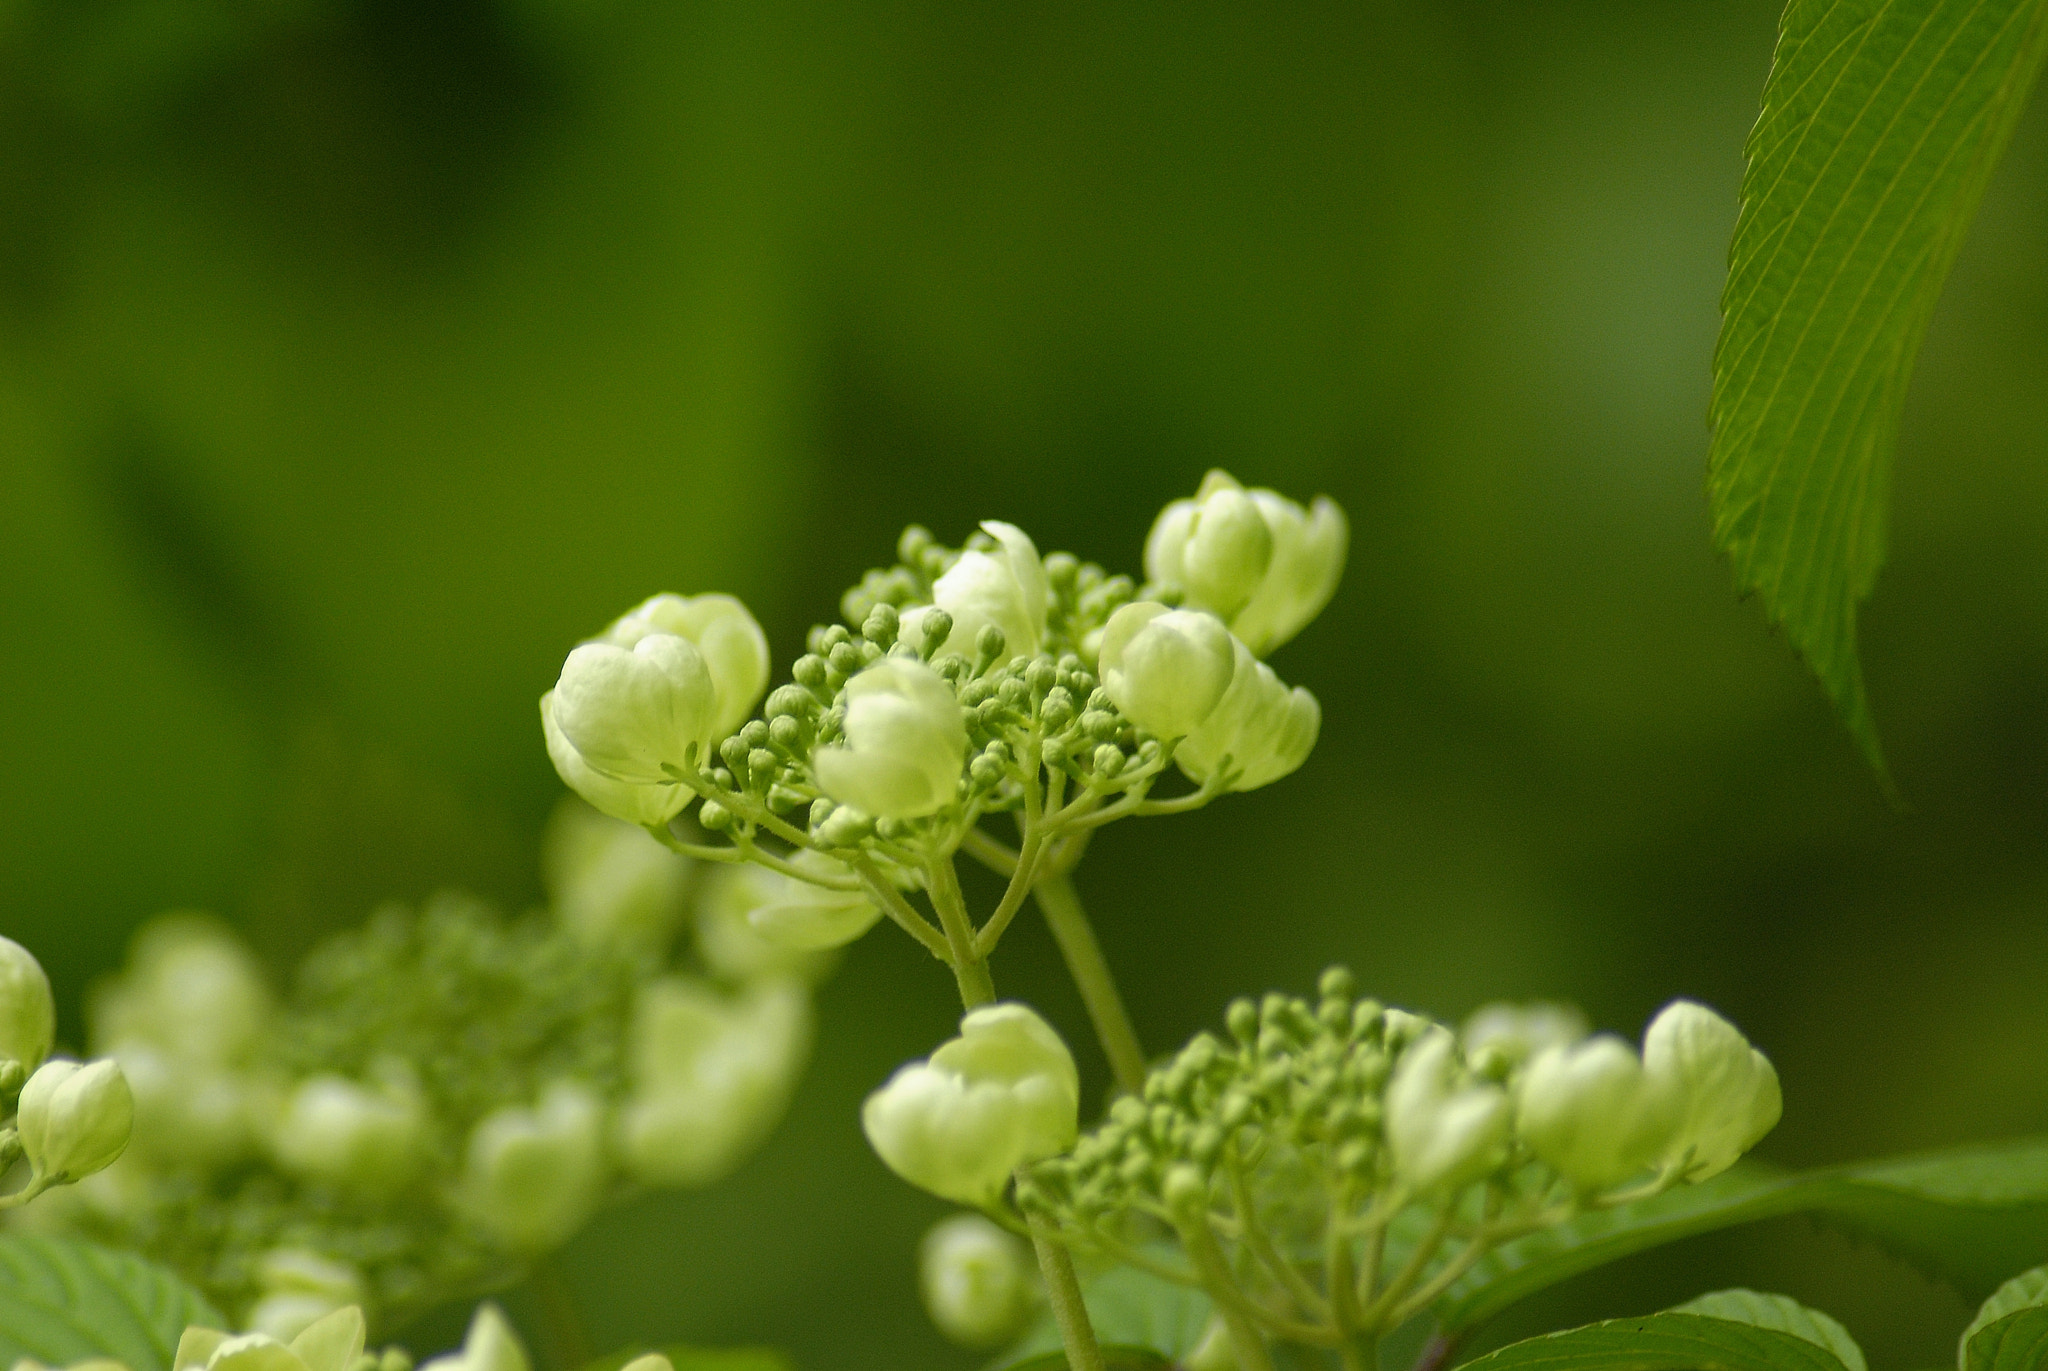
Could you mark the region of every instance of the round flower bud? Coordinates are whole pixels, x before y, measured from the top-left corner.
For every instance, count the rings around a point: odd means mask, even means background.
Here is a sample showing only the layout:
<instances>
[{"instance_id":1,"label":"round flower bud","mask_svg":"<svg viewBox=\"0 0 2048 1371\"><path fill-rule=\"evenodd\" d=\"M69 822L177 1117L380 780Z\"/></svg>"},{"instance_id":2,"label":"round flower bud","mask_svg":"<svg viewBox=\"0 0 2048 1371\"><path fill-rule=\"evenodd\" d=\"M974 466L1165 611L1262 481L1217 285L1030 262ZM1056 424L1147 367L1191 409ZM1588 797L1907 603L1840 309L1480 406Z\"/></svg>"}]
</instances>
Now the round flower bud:
<instances>
[{"instance_id":1,"label":"round flower bud","mask_svg":"<svg viewBox=\"0 0 2048 1371\"><path fill-rule=\"evenodd\" d=\"M522 1343L497 1305L487 1302L478 1306L459 1351L434 1358L422 1364L418 1371L531 1371L531 1363Z\"/></svg>"},{"instance_id":2,"label":"round flower bud","mask_svg":"<svg viewBox=\"0 0 2048 1371\"><path fill-rule=\"evenodd\" d=\"M504 1106L485 1116L471 1131L459 1190L461 1210L494 1241L515 1252L542 1252L567 1240L595 1209L604 1177L604 1122L601 1102L589 1090L570 1081L550 1085L538 1107Z\"/></svg>"},{"instance_id":3,"label":"round flower bud","mask_svg":"<svg viewBox=\"0 0 2048 1371\"><path fill-rule=\"evenodd\" d=\"M845 746L819 749L811 760L820 787L833 799L877 817L912 818L932 814L955 801L969 743L961 709L947 681L923 663L889 656L860 672L846 686Z\"/></svg>"},{"instance_id":4,"label":"round flower bud","mask_svg":"<svg viewBox=\"0 0 2048 1371\"><path fill-rule=\"evenodd\" d=\"M375 1194L389 1193L403 1186L417 1173L426 1129L423 1106L408 1090L376 1090L336 1075L317 1075L302 1081L290 1096L271 1137L271 1150L282 1168L302 1178L343 1185Z\"/></svg>"},{"instance_id":5,"label":"round flower bud","mask_svg":"<svg viewBox=\"0 0 2048 1371\"><path fill-rule=\"evenodd\" d=\"M666 946L682 916L693 873L691 860L665 849L642 830L599 813L573 798L564 797L549 820L542 842L542 876L556 920L585 943L656 953Z\"/></svg>"},{"instance_id":6,"label":"round flower bud","mask_svg":"<svg viewBox=\"0 0 2048 1371\"><path fill-rule=\"evenodd\" d=\"M128 1143L133 1121L133 1100L127 1083L116 1062L104 1059L85 1064L59 1059L43 1063L22 1087L16 1123L22 1148L35 1176L54 1184L75 1181L101 1170L118 1158Z\"/></svg>"},{"instance_id":7,"label":"round flower bud","mask_svg":"<svg viewBox=\"0 0 2048 1371\"><path fill-rule=\"evenodd\" d=\"M673 780L664 767L684 768L701 761L715 740L716 692L703 656L690 641L669 633L648 633L629 648L605 642L582 643L569 654L553 694L550 717L585 764L605 776L626 782L659 783Z\"/></svg>"},{"instance_id":8,"label":"round flower bud","mask_svg":"<svg viewBox=\"0 0 2048 1371\"><path fill-rule=\"evenodd\" d=\"M929 1059L904 1066L864 1102L862 1118L867 1136L881 1159L904 1179L942 1197L981 1208L996 1203L1017 1167L1065 1151L1076 1140L1078 1124L1078 1075L1064 1042L1035 1012L1018 1003L1000 1003L971 1010L962 1020L960 1036L940 1046Z\"/></svg>"},{"instance_id":9,"label":"round flower bud","mask_svg":"<svg viewBox=\"0 0 2048 1371\"><path fill-rule=\"evenodd\" d=\"M1296 635L1327 604L1341 576L1348 545L1348 524L1340 508L1323 496L1306 509L1268 489L1245 490L1224 471L1208 472L1194 499L1174 501L1162 511L1148 536L1144 558L1147 575L1158 588L1181 593L1185 606L1218 614L1257 657L1263 657ZM1255 512L1267 536L1262 540L1250 525Z\"/></svg>"},{"instance_id":10,"label":"round flower bud","mask_svg":"<svg viewBox=\"0 0 2048 1371\"><path fill-rule=\"evenodd\" d=\"M956 1343L974 1349L994 1348L1015 1338L1040 1299L1035 1270L1027 1245L980 1214L956 1214L932 1226L919 1247L920 1287L928 1315L943 1334Z\"/></svg>"},{"instance_id":11,"label":"round flower bud","mask_svg":"<svg viewBox=\"0 0 2048 1371\"><path fill-rule=\"evenodd\" d=\"M1220 773L1226 776L1231 791L1253 790L1288 775L1306 760L1320 732L1320 707L1314 696L1301 686L1290 690L1265 663L1256 660L1243 642L1234 642L1235 663L1226 692L1200 725L1183 738L1174 756L1182 771L1199 784Z\"/></svg>"},{"instance_id":12,"label":"round flower bud","mask_svg":"<svg viewBox=\"0 0 2048 1371\"><path fill-rule=\"evenodd\" d=\"M637 999L631 1045L632 1094L619 1119L618 1151L634 1176L648 1183L675 1186L703 1186L725 1175L767 1134L786 1107L809 1051L812 1024L809 998L801 984L787 980L762 980L733 998L700 981L671 977L642 986Z\"/></svg>"},{"instance_id":13,"label":"round flower bud","mask_svg":"<svg viewBox=\"0 0 2048 1371\"><path fill-rule=\"evenodd\" d=\"M560 728L555 715L556 692L552 690L541 696L540 706L546 749L560 779L588 804L604 814L641 827L664 824L682 810L692 796L690 790L678 783L628 782L602 774L588 764Z\"/></svg>"},{"instance_id":14,"label":"round flower bud","mask_svg":"<svg viewBox=\"0 0 2048 1371\"><path fill-rule=\"evenodd\" d=\"M628 649L653 632L671 634L689 641L698 649L709 672L715 697L710 739L715 742L733 734L748 718L765 691L771 668L768 644L760 625L737 597L714 593L688 597L665 593L651 597L608 627L601 639Z\"/></svg>"},{"instance_id":15,"label":"round flower bud","mask_svg":"<svg viewBox=\"0 0 2048 1371\"><path fill-rule=\"evenodd\" d=\"M1680 999L1661 1010L1644 1034L1644 1068L1655 1085L1675 1097L1678 1122L1664 1157L1669 1164L1682 1165L1685 1180L1700 1181L1724 1171L1774 1127L1783 1111L1779 1079L1770 1062L1731 1024L1708 1007Z\"/></svg>"},{"instance_id":16,"label":"round flower bud","mask_svg":"<svg viewBox=\"0 0 2048 1371\"><path fill-rule=\"evenodd\" d=\"M19 944L0 935L0 1062L15 1061L26 1071L33 1072L48 1055L54 1039L55 1023L54 1004L50 984L37 959Z\"/></svg>"},{"instance_id":17,"label":"round flower bud","mask_svg":"<svg viewBox=\"0 0 2048 1371\"><path fill-rule=\"evenodd\" d=\"M1239 648L1219 618L1198 611L1172 610L1155 603L1143 602L1123 606L1109 619L1101 639L1099 655L1104 687L1120 711L1137 726L1163 739L1181 738L1194 732L1215 710L1230 686Z\"/></svg>"},{"instance_id":18,"label":"round flower bud","mask_svg":"<svg viewBox=\"0 0 2048 1371\"><path fill-rule=\"evenodd\" d=\"M1589 1030L1584 1014L1573 1005L1543 1002L1522 1004L1496 1002L1483 1005L1467 1018L1460 1033L1461 1045L1468 1058L1489 1050L1518 1065L1551 1046L1569 1046L1585 1038Z\"/></svg>"},{"instance_id":19,"label":"round flower bud","mask_svg":"<svg viewBox=\"0 0 2048 1371\"><path fill-rule=\"evenodd\" d=\"M211 916L179 911L152 919L134 938L127 970L95 995L91 1013L94 1043L104 1052L137 1040L157 1046L187 1065L217 1067L244 1064L257 1049L270 1025L274 1002L254 955L226 925Z\"/></svg>"},{"instance_id":20,"label":"round flower bud","mask_svg":"<svg viewBox=\"0 0 2048 1371\"><path fill-rule=\"evenodd\" d=\"M1396 1174L1417 1194L1449 1194L1488 1174L1505 1160L1512 1127L1512 1107L1504 1090L1488 1085L1459 1086L1453 1081L1455 1042L1449 1031L1434 1026L1401 1055L1384 1094L1384 1128Z\"/></svg>"},{"instance_id":21,"label":"round flower bud","mask_svg":"<svg viewBox=\"0 0 2048 1371\"><path fill-rule=\"evenodd\" d=\"M981 526L1000 546L995 552L966 551L933 585L933 605L907 610L900 616L899 637L929 659L949 651L973 658L985 628L994 627L1002 634L1001 648L993 657L993 665L1001 665L1018 656L1032 657L1039 652L1044 635L1049 592L1045 571L1034 543L1021 529L1001 521L985 521ZM925 641L932 628L943 627L946 635L937 645Z\"/></svg>"},{"instance_id":22,"label":"round flower bud","mask_svg":"<svg viewBox=\"0 0 2048 1371\"><path fill-rule=\"evenodd\" d=\"M1615 1036L1603 1034L1572 1045L1551 1045L1535 1055L1519 1081L1517 1131L1532 1152L1582 1192L1603 1191L1637 1175L1662 1155L1676 1126L1675 1099L1648 1076L1635 1050Z\"/></svg>"}]
</instances>

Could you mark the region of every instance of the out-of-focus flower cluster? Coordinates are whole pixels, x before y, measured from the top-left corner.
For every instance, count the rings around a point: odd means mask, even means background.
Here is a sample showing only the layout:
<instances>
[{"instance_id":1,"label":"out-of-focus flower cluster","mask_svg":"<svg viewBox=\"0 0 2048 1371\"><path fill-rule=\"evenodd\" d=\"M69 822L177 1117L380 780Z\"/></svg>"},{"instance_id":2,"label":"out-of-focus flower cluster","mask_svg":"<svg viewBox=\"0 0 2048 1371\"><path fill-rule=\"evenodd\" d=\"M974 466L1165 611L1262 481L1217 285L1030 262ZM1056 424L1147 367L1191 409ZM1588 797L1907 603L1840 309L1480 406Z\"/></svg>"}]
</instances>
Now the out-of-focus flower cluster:
<instances>
[{"instance_id":1,"label":"out-of-focus flower cluster","mask_svg":"<svg viewBox=\"0 0 2048 1371\"><path fill-rule=\"evenodd\" d=\"M416 910L391 907L313 951L280 1001L247 948L220 922L187 913L162 917L137 935L126 970L99 988L89 1009L93 1042L133 1083L136 1140L127 1157L66 1198L30 1211L40 1221L137 1248L179 1270L250 1330L287 1339L340 1307L362 1305L378 1323L518 1278L527 1262L566 1241L600 1205L642 1186L698 1186L718 1179L743 1160L782 1116L809 1053L812 987L831 967L831 954L762 939L748 918L757 909L781 910L811 887L767 871L701 867L658 846L644 833L567 800L547 833L544 868L550 908L516 920L470 898L444 894Z\"/></svg>"}]
</instances>

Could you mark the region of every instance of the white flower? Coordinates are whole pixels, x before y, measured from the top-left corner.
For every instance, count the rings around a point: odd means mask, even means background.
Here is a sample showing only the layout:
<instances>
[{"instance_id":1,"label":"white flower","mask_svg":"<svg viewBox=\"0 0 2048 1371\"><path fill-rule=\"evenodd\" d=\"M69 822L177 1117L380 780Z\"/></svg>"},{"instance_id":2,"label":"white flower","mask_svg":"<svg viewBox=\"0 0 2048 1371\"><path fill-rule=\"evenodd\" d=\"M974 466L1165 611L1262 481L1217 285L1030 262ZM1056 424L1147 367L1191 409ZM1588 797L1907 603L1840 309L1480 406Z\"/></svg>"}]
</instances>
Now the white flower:
<instances>
[{"instance_id":1,"label":"white flower","mask_svg":"<svg viewBox=\"0 0 2048 1371\"><path fill-rule=\"evenodd\" d=\"M402 1088L374 1089L337 1075L321 1074L303 1080L291 1094L271 1136L271 1147L280 1167L303 1178L341 1184L372 1193L388 1193L404 1185L418 1171L426 1129L423 1106L412 1091Z\"/></svg>"},{"instance_id":2,"label":"white flower","mask_svg":"<svg viewBox=\"0 0 2048 1371\"><path fill-rule=\"evenodd\" d=\"M632 824L604 816L576 799L565 796L548 822L542 845L542 875L556 921L587 943L657 953L668 943L683 913L685 898L693 879L692 861L665 848Z\"/></svg>"},{"instance_id":3,"label":"white flower","mask_svg":"<svg viewBox=\"0 0 2048 1371\"><path fill-rule=\"evenodd\" d=\"M629 782L604 775L589 765L562 731L555 717L556 692L551 690L541 697L540 706L546 749L560 779L591 806L606 815L642 827L665 824L688 803L693 793L680 783Z\"/></svg>"},{"instance_id":4,"label":"white flower","mask_svg":"<svg viewBox=\"0 0 2048 1371\"><path fill-rule=\"evenodd\" d=\"M748 718L765 691L771 668L768 644L760 625L737 597L714 593L690 597L666 593L654 596L612 623L601 636L601 640L629 649L651 633L673 634L692 643L702 656L713 685L715 697L711 743L732 735Z\"/></svg>"},{"instance_id":5,"label":"white flower","mask_svg":"<svg viewBox=\"0 0 2048 1371\"><path fill-rule=\"evenodd\" d=\"M1048 582L1035 544L1020 528L1002 521L984 521L980 527L999 543L994 552L966 551L933 585L934 604L907 611L902 616L900 632L905 643L924 651L925 626L934 607L950 615L953 627L945 643L925 652L929 658L948 650L973 658L982 629L993 624L1004 636L1005 648L998 665L1017 656L1034 656L1042 646L1048 603Z\"/></svg>"},{"instance_id":6,"label":"white flower","mask_svg":"<svg viewBox=\"0 0 2048 1371\"><path fill-rule=\"evenodd\" d=\"M846 686L845 746L818 748L811 761L820 787L835 800L875 816L905 818L925 816L955 802L969 742L962 711L948 682L924 663L886 656L853 677Z\"/></svg>"},{"instance_id":7,"label":"white flower","mask_svg":"<svg viewBox=\"0 0 2048 1371\"><path fill-rule=\"evenodd\" d=\"M1226 692L1200 725L1183 739L1174 755L1181 769L1199 784L1220 773L1227 777L1230 790L1250 791L1290 774L1304 762L1314 746L1320 727L1320 707L1314 696L1301 686L1290 690L1264 662L1257 661L1242 642L1235 643L1235 666Z\"/></svg>"},{"instance_id":8,"label":"white flower","mask_svg":"<svg viewBox=\"0 0 2048 1371\"><path fill-rule=\"evenodd\" d=\"M429 1360L420 1367L420 1371L531 1371L531 1365L524 1347L502 1312L495 1304L487 1302L477 1307L460 1351Z\"/></svg>"},{"instance_id":9,"label":"white flower","mask_svg":"<svg viewBox=\"0 0 2048 1371\"><path fill-rule=\"evenodd\" d=\"M104 1059L85 1064L56 1058L41 1065L22 1088L17 1104L19 1141L35 1176L54 1182L74 1181L99 1171L118 1158L128 1143L134 1114L131 1091L117 1063Z\"/></svg>"},{"instance_id":10,"label":"white flower","mask_svg":"<svg viewBox=\"0 0 2048 1371\"><path fill-rule=\"evenodd\" d=\"M287 1342L262 1331L233 1335L219 1330L187 1327L176 1349L172 1371L348 1371L363 1353L366 1327L360 1308L350 1306L332 1311L306 1326Z\"/></svg>"},{"instance_id":11,"label":"white flower","mask_svg":"<svg viewBox=\"0 0 2048 1371\"><path fill-rule=\"evenodd\" d=\"M1603 1191L1638 1174L1663 1154L1677 1121L1673 1094L1648 1075L1634 1049L1615 1036L1603 1034L1572 1045L1551 1045L1533 1056L1519 1082L1517 1132L1534 1154L1583 1192Z\"/></svg>"},{"instance_id":12,"label":"white flower","mask_svg":"<svg viewBox=\"0 0 2048 1371\"><path fill-rule=\"evenodd\" d=\"M862 1119L867 1136L881 1158L904 1179L942 1197L982 1208L996 1202L1018 1166L1066 1151L1077 1137L1078 1079L1072 1056L1055 1031L1024 1004L1002 1003L972 1010L962 1019L960 1036L940 1046L929 1059L903 1066L864 1103Z\"/></svg>"},{"instance_id":13,"label":"white flower","mask_svg":"<svg viewBox=\"0 0 2048 1371\"><path fill-rule=\"evenodd\" d=\"M362 1278L355 1268L305 1248L277 1248L264 1253L257 1261L257 1278L263 1293L244 1317L245 1331L263 1333L287 1342L320 1320L347 1306L361 1306L364 1296Z\"/></svg>"},{"instance_id":14,"label":"white flower","mask_svg":"<svg viewBox=\"0 0 2048 1371\"><path fill-rule=\"evenodd\" d=\"M580 644L567 657L548 709L556 727L586 765L611 779L646 784L673 780L666 768L687 769L700 764L716 740L717 695L704 656L689 640L669 633L648 633L628 648L602 641Z\"/></svg>"},{"instance_id":15,"label":"white flower","mask_svg":"<svg viewBox=\"0 0 2048 1371\"><path fill-rule=\"evenodd\" d=\"M17 1061L25 1071L34 1071L48 1055L54 1039L55 1023L54 1004L50 984L37 959L19 944L0 935L0 1062Z\"/></svg>"},{"instance_id":16,"label":"white flower","mask_svg":"<svg viewBox=\"0 0 2048 1371\"><path fill-rule=\"evenodd\" d=\"M1670 1164L1684 1164L1683 1178L1699 1182L1725 1170L1775 1126L1783 1109L1778 1077L1770 1062L1731 1024L1708 1007L1680 999L1661 1010L1645 1033L1643 1057L1646 1072L1663 1089L1669 1090L1678 1101L1679 1121L1665 1157Z\"/></svg>"},{"instance_id":17,"label":"white flower","mask_svg":"<svg viewBox=\"0 0 2048 1371\"><path fill-rule=\"evenodd\" d=\"M1297 634L1327 603L1340 580L1348 545L1348 524L1339 506L1319 496L1308 509L1267 489L1246 490L1224 471L1210 471L1193 499L1173 501L1163 509L1148 536L1144 557L1147 576L1160 589L1179 591L1188 607L1217 613L1257 656L1262 658Z\"/></svg>"},{"instance_id":18,"label":"white flower","mask_svg":"<svg viewBox=\"0 0 2048 1371\"><path fill-rule=\"evenodd\" d=\"M1460 1033L1461 1045L1468 1058L1489 1049L1517 1065L1550 1046L1568 1046L1586 1037L1590 1028L1581 1010L1569 1004L1542 1002L1518 1003L1495 1002L1480 1006L1466 1020Z\"/></svg>"},{"instance_id":19,"label":"white flower","mask_svg":"<svg viewBox=\"0 0 2048 1371\"><path fill-rule=\"evenodd\" d=\"M732 998L701 982L673 977L643 985L636 1007L632 1043L632 1094L619 1119L619 1151L634 1176L653 1185L690 1186L705 1185L730 1171L781 1117L808 1054L811 1032L810 998L801 984L784 979L758 982Z\"/></svg>"},{"instance_id":20,"label":"white flower","mask_svg":"<svg viewBox=\"0 0 2048 1371\"><path fill-rule=\"evenodd\" d=\"M1512 1105L1503 1089L1485 1084L1458 1085L1454 1079L1455 1040L1447 1030L1434 1026L1400 1056L1384 1095L1385 1134L1397 1175L1418 1194L1451 1193L1489 1173L1505 1159L1512 1123Z\"/></svg>"},{"instance_id":21,"label":"white flower","mask_svg":"<svg viewBox=\"0 0 2048 1371\"><path fill-rule=\"evenodd\" d=\"M92 1014L95 1043L104 1051L137 1040L152 1043L189 1065L226 1066L244 1062L254 1053L269 1028L273 1009L272 996L252 953L222 922L205 915L180 911L152 919L135 937L127 970L95 997Z\"/></svg>"},{"instance_id":22,"label":"white flower","mask_svg":"<svg viewBox=\"0 0 2048 1371\"><path fill-rule=\"evenodd\" d=\"M1214 712L1227 693L1237 663L1238 645L1220 619L1211 614L1188 610L1170 610L1156 603L1143 602L1123 606L1109 619L1100 642L1099 657L1104 687L1120 711L1140 728L1164 740L1192 734Z\"/></svg>"},{"instance_id":23,"label":"white flower","mask_svg":"<svg viewBox=\"0 0 2048 1371\"><path fill-rule=\"evenodd\" d=\"M1035 1267L1026 1244L979 1214L956 1214L935 1224L922 1239L919 1254L920 1290L932 1322L951 1340L969 1348L991 1348L1016 1336L1040 1299Z\"/></svg>"},{"instance_id":24,"label":"white flower","mask_svg":"<svg viewBox=\"0 0 2048 1371\"><path fill-rule=\"evenodd\" d=\"M706 890L698 906L697 926L699 949L715 973L740 980L773 974L791 974L815 981L829 968L830 959L818 955L858 939L881 917L881 911L863 891L829 888L753 865L727 865L706 874ZM796 853L792 863L823 878L852 879L847 866L815 852Z\"/></svg>"},{"instance_id":25,"label":"white flower","mask_svg":"<svg viewBox=\"0 0 2048 1371\"><path fill-rule=\"evenodd\" d=\"M564 1242L588 1217L598 1202L605 1174L603 1105L587 1088L563 1080L550 1086L537 1107L504 1106L483 1117L471 1132L458 1194L463 1212L498 1243L518 1252L540 1252Z\"/></svg>"}]
</instances>

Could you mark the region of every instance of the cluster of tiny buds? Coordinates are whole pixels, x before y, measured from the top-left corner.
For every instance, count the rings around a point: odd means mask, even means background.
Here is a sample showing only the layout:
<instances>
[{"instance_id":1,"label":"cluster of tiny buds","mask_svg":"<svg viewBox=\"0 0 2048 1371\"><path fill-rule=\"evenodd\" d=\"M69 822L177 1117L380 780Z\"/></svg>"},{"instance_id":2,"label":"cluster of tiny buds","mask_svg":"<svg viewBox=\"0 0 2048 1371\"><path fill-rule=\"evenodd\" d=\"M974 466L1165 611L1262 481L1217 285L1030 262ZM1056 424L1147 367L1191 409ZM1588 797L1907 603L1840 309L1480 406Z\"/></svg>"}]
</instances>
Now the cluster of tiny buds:
<instances>
[{"instance_id":1,"label":"cluster of tiny buds","mask_svg":"<svg viewBox=\"0 0 2048 1371\"><path fill-rule=\"evenodd\" d=\"M851 846L871 831L886 840L904 837L919 821L865 818L820 795L805 769L813 749L839 740L844 731L846 683L890 654L924 661L951 686L962 708L971 748L961 798L997 812L1020 803L1020 792L1003 784L1019 770L1019 748L1035 735L1039 763L1099 788L1112 787L1121 774L1154 771L1163 760L1160 742L1141 738L1076 651L1005 659L1007 644L1001 628L986 624L976 635L974 657L935 650L951 636L951 617L936 609L926 619L923 652L899 639L901 616L893 603L868 604L857 633L842 624L814 627L787 683L769 694L762 714L722 743L705 777L713 786L749 797L778 815L809 805L809 828L830 846ZM1056 556L1047 563L1066 569L1053 583L1076 589L1076 613L1093 615L1130 599L1130 581ZM699 809L699 824L708 831L721 832L745 826L732 807L710 798Z\"/></svg>"},{"instance_id":2,"label":"cluster of tiny buds","mask_svg":"<svg viewBox=\"0 0 2048 1371\"><path fill-rule=\"evenodd\" d=\"M1230 1043L1204 1032L1148 1077L1142 1096L1127 1096L1113 1104L1109 1117L1067 1155L1036 1166L1019 1194L1023 1203L1075 1219L1085 1226L1134 1209L1171 1217L1202 1211L1221 1190L1226 1162L1252 1170L1276 1147L1317 1150L1328 1167L1370 1186L1380 1177L1382 1152L1380 1095L1394 1059L1423 1023L1369 999L1355 1001L1352 974L1339 966L1323 973L1317 1002L1276 994L1233 1002L1227 1014Z\"/></svg>"}]
</instances>

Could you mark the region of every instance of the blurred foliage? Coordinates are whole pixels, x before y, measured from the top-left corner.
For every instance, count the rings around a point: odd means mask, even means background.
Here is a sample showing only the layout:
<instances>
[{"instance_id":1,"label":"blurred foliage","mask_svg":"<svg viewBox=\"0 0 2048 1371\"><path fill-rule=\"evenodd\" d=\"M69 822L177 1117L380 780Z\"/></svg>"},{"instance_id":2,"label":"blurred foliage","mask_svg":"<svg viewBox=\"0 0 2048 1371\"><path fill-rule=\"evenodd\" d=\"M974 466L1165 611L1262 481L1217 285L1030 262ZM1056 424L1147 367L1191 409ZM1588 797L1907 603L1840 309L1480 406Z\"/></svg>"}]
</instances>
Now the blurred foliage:
<instances>
[{"instance_id":1,"label":"blurred foliage","mask_svg":"<svg viewBox=\"0 0 2048 1371\"><path fill-rule=\"evenodd\" d=\"M1702 485L1709 358L1737 188L1777 17L1765 0L1657 4L1037 7L396 0L11 0L0 13L0 637L10 705L0 717L0 924L45 958L77 1041L83 991L151 911L196 904L233 916L281 967L323 932L449 883L513 905L537 898L535 835L556 794L534 711L568 644L655 589L733 591L757 607L782 661L910 518L953 540L987 516L1131 570L1151 514L1213 464L1301 495L1327 489L1354 518L1353 567L1317 630L1279 655L1327 709L1319 753L1289 782L1187 819L1108 832L1078 876L1148 1044L1180 1042L1241 991L1300 986L1345 959L1374 993L1452 1017L1495 996L1569 996L1626 1032L1675 993L1716 1002L1777 1060L1789 1108L1765 1155L1800 1165L2048 1127L2048 918L2048 389L2048 115L2027 115L1935 316L1902 426L1891 570L1860 624L1908 814L1887 808L1798 666L1710 553ZM887 929L860 944L822 1000L820 1058L785 1130L729 1184L607 1216L562 1264L595 1344L777 1344L804 1366L966 1367L926 1325L914 1292L915 1237L939 1211L883 1172L854 1126L861 1095L952 1030L953 990ZM1489 1329L1492 1338L1667 1306L1719 1285L1778 1289L1840 1317L1880 1364L1944 1361L1969 1308L1906 1269L1789 1221L1685 1245L1559 1289ZM997 981L1086 1039L1048 938L1031 922L1005 942ZM457 1341L454 1312L409 1338L417 1351Z\"/></svg>"}]
</instances>

